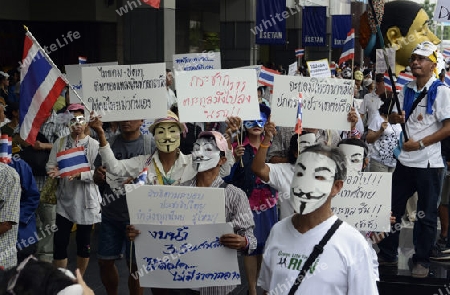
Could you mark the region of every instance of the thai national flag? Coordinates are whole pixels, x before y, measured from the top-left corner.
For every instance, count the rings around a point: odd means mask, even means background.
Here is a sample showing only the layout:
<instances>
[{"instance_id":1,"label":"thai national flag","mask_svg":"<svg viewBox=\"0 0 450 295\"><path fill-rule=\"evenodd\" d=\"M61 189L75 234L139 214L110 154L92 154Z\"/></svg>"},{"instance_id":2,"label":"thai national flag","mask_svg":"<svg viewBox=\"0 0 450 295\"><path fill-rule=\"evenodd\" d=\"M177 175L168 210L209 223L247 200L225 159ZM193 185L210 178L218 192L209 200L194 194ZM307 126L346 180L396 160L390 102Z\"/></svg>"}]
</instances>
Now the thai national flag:
<instances>
[{"instance_id":1,"label":"thai national flag","mask_svg":"<svg viewBox=\"0 0 450 295\"><path fill-rule=\"evenodd\" d=\"M300 48L295 50L295 55L296 57L300 57L304 56L305 52L305 49L302 49Z\"/></svg>"},{"instance_id":2,"label":"thai national flag","mask_svg":"<svg viewBox=\"0 0 450 295\"><path fill-rule=\"evenodd\" d=\"M58 166L60 174L60 177L65 177L74 175L78 173L91 171L91 169L84 151L84 147L77 147L62 151L57 153L57 158Z\"/></svg>"},{"instance_id":3,"label":"thai national flag","mask_svg":"<svg viewBox=\"0 0 450 295\"><path fill-rule=\"evenodd\" d=\"M341 64L346 61L354 58L354 54L355 50L354 51L355 43L355 37L354 30L353 28L348 32L347 37L344 43L343 50L339 60L339 64Z\"/></svg>"},{"instance_id":4,"label":"thai national flag","mask_svg":"<svg viewBox=\"0 0 450 295\"><path fill-rule=\"evenodd\" d=\"M450 48L445 48L442 53L442 55L446 58L450 57Z\"/></svg>"},{"instance_id":5,"label":"thai national flag","mask_svg":"<svg viewBox=\"0 0 450 295\"><path fill-rule=\"evenodd\" d=\"M258 80L259 83L266 86L273 87L274 79L274 75L279 74L279 72L275 70L269 69L262 66L260 72Z\"/></svg>"},{"instance_id":6,"label":"thai national flag","mask_svg":"<svg viewBox=\"0 0 450 295\"><path fill-rule=\"evenodd\" d=\"M62 91L66 85L61 73L48 58L43 50L31 34L27 32L25 38L22 64L21 69L20 100L20 137L32 146L35 143L36 137L42 124L47 120L51 113L52 108Z\"/></svg>"},{"instance_id":7,"label":"thai national flag","mask_svg":"<svg viewBox=\"0 0 450 295\"><path fill-rule=\"evenodd\" d=\"M333 78L336 74L336 65L334 62L330 64L331 77L332 76Z\"/></svg>"},{"instance_id":8,"label":"thai national flag","mask_svg":"<svg viewBox=\"0 0 450 295\"><path fill-rule=\"evenodd\" d=\"M384 74L384 79L385 89L392 92L392 84L390 80L389 74L387 73ZM397 84L396 82L396 88L397 90L401 90L403 86L399 86L398 82Z\"/></svg>"},{"instance_id":9,"label":"thai national flag","mask_svg":"<svg viewBox=\"0 0 450 295\"><path fill-rule=\"evenodd\" d=\"M446 72L445 76L445 80L444 83L448 86L450 87L450 72Z\"/></svg>"},{"instance_id":10,"label":"thai national flag","mask_svg":"<svg viewBox=\"0 0 450 295\"><path fill-rule=\"evenodd\" d=\"M297 116L297 120L295 128L295 133L299 134L299 136L302 132L302 95L300 92L299 94L298 109Z\"/></svg>"},{"instance_id":11,"label":"thai national flag","mask_svg":"<svg viewBox=\"0 0 450 295\"><path fill-rule=\"evenodd\" d=\"M397 79L396 86L397 89L401 90L405 85L414 80L414 76L410 74L406 73L400 73Z\"/></svg>"},{"instance_id":12,"label":"thai national flag","mask_svg":"<svg viewBox=\"0 0 450 295\"><path fill-rule=\"evenodd\" d=\"M79 64L86 64L87 62L87 57L79 56L78 58Z\"/></svg>"},{"instance_id":13,"label":"thai national flag","mask_svg":"<svg viewBox=\"0 0 450 295\"><path fill-rule=\"evenodd\" d=\"M160 8L160 0L143 0L144 3L151 6L152 7L158 9Z\"/></svg>"},{"instance_id":14,"label":"thai national flag","mask_svg":"<svg viewBox=\"0 0 450 295\"><path fill-rule=\"evenodd\" d=\"M0 136L0 162L5 163L7 164L11 162L12 158L12 138L5 134Z\"/></svg>"},{"instance_id":15,"label":"thai national flag","mask_svg":"<svg viewBox=\"0 0 450 295\"><path fill-rule=\"evenodd\" d=\"M138 177L134 179L134 184L144 185L146 181L148 173L148 169L147 168L143 168L145 169L140 173Z\"/></svg>"}]
</instances>

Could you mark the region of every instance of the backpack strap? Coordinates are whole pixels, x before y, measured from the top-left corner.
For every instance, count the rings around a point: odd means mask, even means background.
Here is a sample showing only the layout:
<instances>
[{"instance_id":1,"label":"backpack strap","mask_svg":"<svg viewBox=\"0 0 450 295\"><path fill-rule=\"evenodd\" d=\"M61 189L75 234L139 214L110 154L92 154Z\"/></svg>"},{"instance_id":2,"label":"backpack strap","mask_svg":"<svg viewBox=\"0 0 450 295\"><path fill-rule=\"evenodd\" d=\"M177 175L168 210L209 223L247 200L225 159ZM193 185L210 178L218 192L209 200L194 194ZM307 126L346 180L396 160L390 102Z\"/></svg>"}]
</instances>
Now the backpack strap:
<instances>
[{"instance_id":1,"label":"backpack strap","mask_svg":"<svg viewBox=\"0 0 450 295\"><path fill-rule=\"evenodd\" d=\"M305 277L306 273L310 268L319 255L323 253L324 247L333 235L343 222L343 221L338 218L327 232L319 243L319 244L315 245L313 250L303 266L294 284L289 291L288 295L294 295L300 285Z\"/></svg>"}]
</instances>

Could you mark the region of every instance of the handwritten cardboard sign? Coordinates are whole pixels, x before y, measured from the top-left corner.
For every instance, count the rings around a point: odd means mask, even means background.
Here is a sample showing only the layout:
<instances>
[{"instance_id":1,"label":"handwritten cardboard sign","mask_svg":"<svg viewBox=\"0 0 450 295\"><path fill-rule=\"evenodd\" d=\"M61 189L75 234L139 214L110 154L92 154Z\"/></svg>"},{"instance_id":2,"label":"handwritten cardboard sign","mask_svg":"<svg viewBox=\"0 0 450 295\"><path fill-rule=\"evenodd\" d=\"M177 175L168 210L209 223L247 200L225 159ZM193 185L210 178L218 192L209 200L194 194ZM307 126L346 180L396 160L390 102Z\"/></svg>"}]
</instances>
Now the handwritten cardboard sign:
<instances>
[{"instance_id":1,"label":"handwritten cardboard sign","mask_svg":"<svg viewBox=\"0 0 450 295\"><path fill-rule=\"evenodd\" d=\"M450 4L448 0L438 0L434 13L433 20L437 21L438 22L450 22Z\"/></svg>"},{"instance_id":2,"label":"handwritten cardboard sign","mask_svg":"<svg viewBox=\"0 0 450 295\"><path fill-rule=\"evenodd\" d=\"M167 111L167 106L165 68L165 63L152 64L125 65L94 67L82 67L82 79L84 99L89 108L102 116L102 121L130 120L159 118L166 115Z\"/></svg>"},{"instance_id":3,"label":"handwritten cardboard sign","mask_svg":"<svg viewBox=\"0 0 450 295\"><path fill-rule=\"evenodd\" d=\"M210 51L212 52L195 53L181 54L177 54L173 55L173 67L175 71L193 71L198 70L217 69L221 69L221 61L220 52L214 52Z\"/></svg>"},{"instance_id":4,"label":"handwritten cardboard sign","mask_svg":"<svg viewBox=\"0 0 450 295\"><path fill-rule=\"evenodd\" d=\"M339 193L332 200L332 211L340 218L361 231L367 231L390 232L390 226L391 198L392 173L374 172L354 172L348 175L343 187Z\"/></svg>"},{"instance_id":5,"label":"handwritten cardboard sign","mask_svg":"<svg viewBox=\"0 0 450 295\"><path fill-rule=\"evenodd\" d=\"M225 121L228 116L238 116L244 120L258 120L260 116L257 92L257 81L254 70L248 69L229 69L227 70L209 70L184 72L176 71L175 74L177 82L178 98L178 105L179 117L181 122L216 122Z\"/></svg>"},{"instance_id":6,"label":"handwritten cardboard sign","mask_svg":"<svg viewBox=\"0 0 450 295\"><path fill-rule=\"evenodd\" d=\"M294 76L296 73L298 69L298 65L297 61L289 65L288 74L290 76Z\"/></svg>"},{"instance_id":7,"label":"handwritten cardboard sign","mask_svg":"<svg viewBox=\"0 0 450 295\"><path fill-rule=\"evenodd\" d=\"M84 67L94 67L101 66L116 65L119 63L116 61L114 62L95 63L70 65L65 65L65 74L71 85L82 99L84 100L83 95L82 81L82 77L81 68ZM70 96L70 103L81 103L79 98L75 94L71 88L69 88Z\"/></svg>"},{"instance_id":8,"label":"handwritten cardboard sign","mask_svg":"<svg viewBox=\"0 0 450 295\"><path fill-rule=\"evenodd\" d=\"M135 239L136 251L136 259L141 287L172 288L182 289L187 288L195 288L207 286L217 286L236 285L240 284L240 276L237 258L237 251L227 248L220 244L219 239L223 234L234 232L230 224L218 224L187 226L147 225L134 225L142 233Z\"/></svg>"},{"instance_id":9,"label":"handwritten cardboard sign","mask_svg":"<svg viewBox=\"0 0 450 295\"><path fill-rule=\"evenodd\" d=\"M302 98L302 126L308 128L329 129L333 130L350 131L350 122L347 122L347 115L351 109L353 101L354 81L350 80L329 78L317 78L293 76L287 76L277 75L274 81L274 90L271 107L272 111L271 118L278 126L291 127L295 126L297 115L297 108L295 104L301 92Z\"/></svg>"},{"instance_id":10,"label":"handwritten cardboard sign","mask_svg":"<svg viewBox=\"0 0 450 295\"><path fill-rule=\"evenodd\" d=\"M136 188L136 185L125 185L127 201L131 224L189 225L225 223L225 197L223 188L205 188L182 186L143 185Z\"/></svg>"},{"instance_id":11,"label":"handwritten cardboard sign","mask_svg":"<svg viewBox=\"0 0 450 295\"><path fill-rule=\"evenodd\" d=\"M331 77L331 71L329 67L329 63L327 59L320 59L322 60L312 61L307 61L307 63L308 69L310 73L310 77L323 77L327 78Z\"/></svg>"}]
</instances>

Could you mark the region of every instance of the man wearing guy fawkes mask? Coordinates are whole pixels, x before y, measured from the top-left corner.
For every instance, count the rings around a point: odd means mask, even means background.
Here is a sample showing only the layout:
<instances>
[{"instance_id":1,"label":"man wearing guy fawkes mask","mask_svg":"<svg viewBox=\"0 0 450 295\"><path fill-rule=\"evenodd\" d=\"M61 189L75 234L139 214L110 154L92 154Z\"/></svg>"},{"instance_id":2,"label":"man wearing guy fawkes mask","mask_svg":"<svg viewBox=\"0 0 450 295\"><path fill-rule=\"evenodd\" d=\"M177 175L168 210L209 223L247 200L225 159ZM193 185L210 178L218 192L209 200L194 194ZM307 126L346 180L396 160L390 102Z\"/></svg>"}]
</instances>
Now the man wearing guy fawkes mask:
<instances>
[{"instance_id":1,"label":"man wearing guy fawkes mask","mask_svg":"<svg viewBox=\"0 0 450 295\"><path fill-rule=\"evenodd\" d=\"M266 244L258 285L267 292L276 289L281 284L293 284L307 259L337 219L331 209L331 200L342 188L347 172L345 155L338 149L319 144L306 147L298 157L294 170L294 175L291 185L291 200L295 205L296 212L292 217L283 219L274 225ZM377 276L373 262L373 249L359 232L344 221L337 229L307 272L306 276L295 294L378 294L376 282ZM286 257L298 257L298 263L278 264L280 253ZM321 265L325 265L326 269L317 270Z\"/></svg>"}]
</instances>

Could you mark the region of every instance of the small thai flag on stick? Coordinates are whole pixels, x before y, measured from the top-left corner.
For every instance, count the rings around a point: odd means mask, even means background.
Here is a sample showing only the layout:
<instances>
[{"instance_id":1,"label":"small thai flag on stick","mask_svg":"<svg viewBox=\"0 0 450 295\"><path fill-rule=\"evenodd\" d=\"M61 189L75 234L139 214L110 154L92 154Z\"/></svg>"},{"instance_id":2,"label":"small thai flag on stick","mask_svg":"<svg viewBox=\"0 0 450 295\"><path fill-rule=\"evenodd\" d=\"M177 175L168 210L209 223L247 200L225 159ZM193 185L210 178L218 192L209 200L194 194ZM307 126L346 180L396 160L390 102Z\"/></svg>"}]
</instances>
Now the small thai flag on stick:
<instances>
[{"instance_id":1,"label":"small thai flag on stick","mask_svg":"<svg viewBox=\"0 0 450 295\"><path fill-rule=\"evenodd\" d=\"M62 151L57 153L57 159L60 175L60 177L66 177L74 175L78 173L91 171L91 169L84 151L84 147L77 147Z\"/></svg>"},{"instance_id":2,"label":"small thai flag on stick","mask_svg":"<svg viewBox=\"0 0 450 295\"><path fill-rule=\"evenodd\" d=\"M141 173L140 173L138 177L134 179L134 184L143 185L145 184L147 177L148 173L148 169L146 168L145 167Z\"/></svg>"},{"instance_id":3,"label":"small thai flag on stick","mask_svg":"<svg viewBox=\"0 0 450 295\"><path fill-rule=\"evenodd\" d=\"M450 57L450 48L445 48L442 53L442 55L446 58Z\"/></svg>"},{"instance_id":4,"label":"small thai flag on stick","mask_svg":"<svg viewBox=\"0 0 450 295\"><path fill-rule=\"evenodd\" d=\"M299 93L298 108L297 117L297 121L295 127L295 133L298 133L296 134L301 135L302 131L302 95L303 94Z\"/></svg>"},{"instance_id":5,"label":"small thai flag on stick","mask_svg":"<svg viewBox=\"0 0 450 295\"><path fill-rule=\"evenodd\" d=\"M87 62L87 57L80 56L78 57L79 63L80 64L86 64Z\"/></svg>"},{"instance_id":6,"label":"small thai flag on stick","mask_svg":"<svg viewBox=\"0 0 450 295\"><path fill-rule=\"evenodd\" d=\"M295 50L295 55L296 57L300 57L304 56L305 52L305 49L302 49L300 48Z\"/></svg>"}]
</instances>

